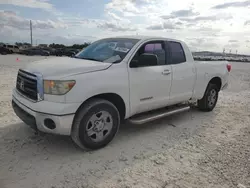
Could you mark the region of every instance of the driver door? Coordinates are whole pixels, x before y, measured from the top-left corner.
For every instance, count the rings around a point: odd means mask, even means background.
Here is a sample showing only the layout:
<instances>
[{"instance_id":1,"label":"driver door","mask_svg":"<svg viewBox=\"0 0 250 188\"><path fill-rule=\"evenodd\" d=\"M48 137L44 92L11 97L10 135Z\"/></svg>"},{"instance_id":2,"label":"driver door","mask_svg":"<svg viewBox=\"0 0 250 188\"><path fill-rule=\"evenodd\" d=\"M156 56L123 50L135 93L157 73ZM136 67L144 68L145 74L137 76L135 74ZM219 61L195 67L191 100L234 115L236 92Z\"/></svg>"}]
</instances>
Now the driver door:
<instances>
[{"instance_id":1,"label":"driver door","mask_svg":"<svg viewBox=\"0 0 250 188\"><path fill-rule=\"evenodd\" d=\"M158 40L154 41L151 41L143 44L138 50L132 59L132 61L138 61L139 56L144 53L148 53L155 54L158 59L157 65L152 66L148 65L136 67L129 66L130 97L131 115L163 107L167 105L169 101L170 95L170 91L172 79L172 74L171 76L172 69L171 65L167 65L168 53L164 41Z\"/></svg>"}]
</instances>

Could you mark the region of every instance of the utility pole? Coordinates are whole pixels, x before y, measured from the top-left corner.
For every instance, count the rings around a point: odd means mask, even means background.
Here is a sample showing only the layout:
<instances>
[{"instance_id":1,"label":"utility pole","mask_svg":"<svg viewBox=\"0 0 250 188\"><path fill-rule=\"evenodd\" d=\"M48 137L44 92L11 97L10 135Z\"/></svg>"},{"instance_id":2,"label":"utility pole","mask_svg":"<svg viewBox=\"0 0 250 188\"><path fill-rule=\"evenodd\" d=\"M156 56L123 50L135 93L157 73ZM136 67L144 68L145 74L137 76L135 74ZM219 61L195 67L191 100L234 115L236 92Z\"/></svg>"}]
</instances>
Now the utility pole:
<instances>
[{"instance_id":1,"label":"utility pole","mask_svg":"<svg viewBox=\"0 0 250 188\"><path fill-rule=\"evenodd\" d=\"M32 21L30 19L30 32L31 42L31 46L33 46L32 33Z\"/></svg>"}]
</instances>

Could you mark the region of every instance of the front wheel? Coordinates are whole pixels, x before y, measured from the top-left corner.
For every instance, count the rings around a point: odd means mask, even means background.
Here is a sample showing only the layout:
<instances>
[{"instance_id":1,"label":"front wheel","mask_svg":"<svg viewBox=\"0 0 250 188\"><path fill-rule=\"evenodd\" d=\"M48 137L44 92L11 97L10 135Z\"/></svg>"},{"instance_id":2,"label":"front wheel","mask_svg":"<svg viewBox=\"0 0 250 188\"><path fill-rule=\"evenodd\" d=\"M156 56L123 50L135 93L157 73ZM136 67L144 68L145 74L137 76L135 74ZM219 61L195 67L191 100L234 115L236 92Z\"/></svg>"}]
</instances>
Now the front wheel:
<instances>
[{"instance_id":1,"label":"front wheel","mask_svg":"<svg viewBox=\"0 0 250 188\"><path fill-rule=\"evenodd\" d=\"M202 111L212 111L216 105L217 103L219 90L217 86L214 84L209 84L202 99L200 100L198 100L198 108Z\"/></svg>"},{"instance_id":2,"label":"front wheel","mask_svg":"<svg viewBox=\"0 0 250 188\"><path fill-rule=\"evenodd\" d=\"M116 107L110 102L106 100L100 99L94 99L89 101L85 104L83 106L76 115L73 125L71 136L73 140L79 147L83 149L87 148L92 150L101 148L107 145L115 136L118 131L120 124L120 116L118 111Z\"/></svg>"}]
</instances>

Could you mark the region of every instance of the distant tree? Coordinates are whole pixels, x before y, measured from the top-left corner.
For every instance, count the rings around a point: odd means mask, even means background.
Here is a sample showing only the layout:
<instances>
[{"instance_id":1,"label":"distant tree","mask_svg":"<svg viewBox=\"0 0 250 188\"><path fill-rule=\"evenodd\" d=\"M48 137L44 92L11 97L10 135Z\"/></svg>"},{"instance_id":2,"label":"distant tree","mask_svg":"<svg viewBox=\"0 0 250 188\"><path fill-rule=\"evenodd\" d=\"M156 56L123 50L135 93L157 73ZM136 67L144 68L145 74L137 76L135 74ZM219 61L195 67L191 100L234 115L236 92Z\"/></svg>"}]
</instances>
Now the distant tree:
<instances>
[{"instance_id":1,"label":"distant tree","mask_svg":"<svg viewBox=\"0 0 250 188\"><path fill-rule=\"evenodd\" d=\"M22 46L22 43L18 42L16 42L15 45L20 46Z\"/></svg>"},{"instance_id":2,"label":"distant tree","mask_svg":"<svg viewBox=\"0 0 250 188\"><path fill-rule=\"evenodd\" d=\"M48 45L48 47L57 49L60 48L67 48L78 49L82 49L88 46L89 45L91 44L86 42L82 44L74 44L70 46L67 46L63 44L59 44L53 43ZM31 46L31 44L29 43L23 42L25 43L17 42L14 44L20 47L23 46ZM44 46L46 45L41 45Z\"/></svg>"},{"instance_id":3,"label":"distant tree","mask_svg":"<svg viewBox=\"0 0 250 188\"><path fill-rule=\"evenodd\" d=\"M82 49L88 46L90 43L85 43L83 44L75 44L71 46L69 46L69 48L80 49Z\"/></svg>"},{"instance_id":4,"label":"distant tree","mask_svg":"<svg viewBox=\"0 0 250 188\"><path fill-rule=\"evenodd\" d=\"M23 43L23 45L30 46L32 45L29 43L25 43L27 42Z\"/></svg>"},{"instance_id":5,"label":"distant tree","mask_svg":"<svg viewBox=\"0 0 250 188\"><path fill-rule=\"evenodd\" d=\"M61 44L57 44L53 43L48 46L51 48L65 48L65 45Z\"/></svg>"},{"instance_id":6,"label":"distant tree","mask_svg":"<svg viewBox=\"0 0 250 188\"><path fill-rule=\"evenodd\" d=\"M21 46L25 46L23 45L27 46L31 46L30 43L27 43L15 42L15 46L16 45L20 47Z\"/></svg>"}]
</instances>

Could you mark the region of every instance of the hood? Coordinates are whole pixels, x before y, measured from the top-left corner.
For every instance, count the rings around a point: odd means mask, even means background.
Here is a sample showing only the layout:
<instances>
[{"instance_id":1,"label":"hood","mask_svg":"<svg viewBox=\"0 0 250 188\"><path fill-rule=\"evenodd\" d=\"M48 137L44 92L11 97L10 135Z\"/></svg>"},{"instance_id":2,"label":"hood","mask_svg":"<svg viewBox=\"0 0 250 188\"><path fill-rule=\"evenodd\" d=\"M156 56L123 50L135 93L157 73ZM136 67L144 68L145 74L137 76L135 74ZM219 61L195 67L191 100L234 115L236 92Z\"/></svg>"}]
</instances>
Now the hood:
<instances>
[{"instance_id":1,"label":"hood","mask_svg":"<svg viewBox=\"0 0 250 188\"><path fill-rule=\"evenodd\" d=\"M110 63L106 63L88 60L80 59L65 57L59 57L57 58L51 58L33 62L33 63L27 65L24 70L33 73L37 72L42 74L44 78L49 77L65 77L77 74L87 73L97 71L104 70L108 68L113 64Z\"/></svg>"}]
</instances>

